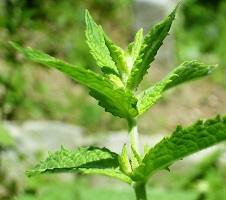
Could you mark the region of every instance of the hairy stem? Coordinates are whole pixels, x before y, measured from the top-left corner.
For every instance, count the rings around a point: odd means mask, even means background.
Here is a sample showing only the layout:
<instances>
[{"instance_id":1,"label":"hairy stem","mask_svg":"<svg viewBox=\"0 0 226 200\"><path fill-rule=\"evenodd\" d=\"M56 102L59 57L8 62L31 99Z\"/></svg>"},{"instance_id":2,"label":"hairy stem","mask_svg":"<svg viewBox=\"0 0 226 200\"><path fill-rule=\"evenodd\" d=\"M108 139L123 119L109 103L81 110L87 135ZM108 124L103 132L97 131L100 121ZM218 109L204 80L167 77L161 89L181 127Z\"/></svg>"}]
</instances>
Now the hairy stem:
<instances>
[{"instance_id":1,"label":"hairy stem","mask_svg":"<svg viewBox=\"0 0 226 200\"><path fill-rule=\"evenodd\" d=\"M136 198L136 200L147 200L146 189L146 183L144 182L138 182L134 183L133 187L135 192Z\"/></svg>"},{"instance_id":2,"label":"hairy stem","mask_svg":"<svg viewBox=\"0 0 226 200\"><path fill-rule=\"evenodd\" d=\"M131 147L139 153L139 135L137 125L137 121L134 117L133 119L129 119L128 122L129 131L130 139L130 143Z\"/></svg>"}]
</instances>

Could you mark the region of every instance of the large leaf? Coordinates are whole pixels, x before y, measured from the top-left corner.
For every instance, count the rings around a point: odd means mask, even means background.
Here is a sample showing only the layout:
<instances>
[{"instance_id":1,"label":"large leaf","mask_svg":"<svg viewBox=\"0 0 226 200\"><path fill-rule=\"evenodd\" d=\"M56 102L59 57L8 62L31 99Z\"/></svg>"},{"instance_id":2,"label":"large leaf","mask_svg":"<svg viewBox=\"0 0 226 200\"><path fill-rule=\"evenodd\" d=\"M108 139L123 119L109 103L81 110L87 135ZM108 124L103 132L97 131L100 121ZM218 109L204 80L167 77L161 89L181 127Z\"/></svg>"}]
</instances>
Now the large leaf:
<instances>
[{"instance_id":1,"label":"large leaf","mask_svg":"<svg viewBox=\"0 0 226 200\"><path fill-rule=\"evenodd\" d=\"M138 56L131 71L129 78L127 82L127 88L134 89L136 89L146 73L149 68L151 62L153 61L158 50L161 46L166 36L167 36L175 16L176 9L174 9L174 11L164 20L160 23L154 26L148 33L145 37L143 42Z\"/></svg>"},{"instance_id":2,"label":"large leaf","mask_svg":"<svg viewBox=\"0 0 226 200\"><path fill-rule=\"evenodd\" d=\"M105 148L91 147L82 147L75 150L67 150L62 147L61 150L49 155L47 159L43 161L31 170L27 172L29 176L36 175L44 173L70 172L81 172L91 174L100 174L114 177L122 180L129 183L131 182L131 179L122 172L120 171L119 167L118 158L118 154L115 153Z\"/></svg>"},{"instance_id":3,"label":"large leaf","mask_svg":"<svg viewBox=\"0 0 226 200\"><path fill-rule=\"evenodd\" d=\"M93 95L100 101L100 105L104 107L108 111L117 116L124 118L132 117L137 115L136 104L137 100L130 91L126 91L122 88L117 87L108 79L94 72L81 67L77 67L73 65L67 63L61 60L57 59L39 51L35 50L31 48L23 48L18 45L14 43L11 43L13 47L17 49L29 59L35 62L43 64L57 69L63 72L68 75L73 79L86 86L100 95Z\"/></svg>"},{"instance_id":4,"label":"large leaf","mask_svg":"<svg viewBox=\"0 0 226 200\"><path fill-rule=\"evenodd\" d=\"M147 153L142 161L141 165L134 171L133 176L133 180L146 180L149 176L153 174L157 171L168 167L178 160L182 159L185 157L201 150L209 147L218 143L226 140L226 117L221 117L217 116L216 118L205 121L199 121L195 124L187 128L183 128L179 125L177 128L169 138L165 138L155 146Z\"/></svg>"},{"instance_id":5,"label":"large leaf","mask_svg":"<svg viewBox=\"0 0 226 200\"><path fill-rule=\"evenodd\" d=\"M86 32L86 36L88 45L94 58L97 62L97 63L100 67L107 68L111 71L118 73L114 61L113 61L107 46L106 46L103 32L100 26L97 25L89 13L87 9L85 17L87 29Z\"/></svg>"},{"instance_id":6,"label":"large leaf","mask_svg":"<svg viewBox=\"0 0 226 200\"><path fill-rule=\"evenodd\" d=\"M189 81L203 77L208 75L213 72L216 67L215 65L207 65L200 63L196 61L187 61L183 63L169 74L162 80L158 83L151 87L146 90L145 90L138 95L138 102L137 106L139 114L139 115L146 111L147 110L153 105L157 102L157 101L162 95L164 91L178 85L183 83Z\"/></svg>"}]
</instances>

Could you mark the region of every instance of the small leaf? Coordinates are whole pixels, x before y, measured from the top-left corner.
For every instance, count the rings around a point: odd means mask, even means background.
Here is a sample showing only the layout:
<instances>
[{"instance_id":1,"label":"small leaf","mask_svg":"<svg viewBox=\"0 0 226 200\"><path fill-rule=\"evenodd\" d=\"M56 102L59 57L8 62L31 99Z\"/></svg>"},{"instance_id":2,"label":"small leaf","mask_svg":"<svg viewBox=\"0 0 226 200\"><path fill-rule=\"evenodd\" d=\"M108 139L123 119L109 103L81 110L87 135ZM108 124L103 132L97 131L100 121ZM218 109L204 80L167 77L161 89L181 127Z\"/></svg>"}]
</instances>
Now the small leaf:
<instances>
[{"instance_id":1,"label":"small leaf","mask_svg":"<svg viewBox=\"0 0 226 200\"><path fill-rule=\"evenodd\" d=\"M101 67L105 67L109 68L115 72L117 75L118 73L118 72L114 62L106 45L105 42L104 35L101 26L97 25L89 13L87 9L85 17L87 29L86 32L87 43L95 60L96 60L98 65Z\"/></svg>"},{"instance_id":2,"label":"small leaf","mask_svg":"<svg viewBox=\"0 0 226 200\"><path fill-rule=\"evenodd\" d=\"M115 64L117 68L119 73L120 73L121 79L124 81L129 72L128 71L125 55L124 51L119 47L113 43L113 42L103 31L105 42L106 46L107 46L110 53L110 55Z\"/></svg>"},{"instance_id":3,"label":"small leaf","mask_svg":"<svg viewBox=\"0 0 226 200\"><path fill-rule=\"evenodd\" d=\"M154 26L148 33L145 37L140 50L137 58L131 71L131 73L127 82L127 88L134 89L132 90L136 89L146 73L150 66L149 66L152 61L153 61L158 50L161 46L166 36L167 36L173 21L175 17L176 9L174 9L172 13L164 20L160 23Z\"/></svg>"},{"instance_id":4,"label":"small leaf","mask_svg":"<svg viewBox=\"0 0 226 200\"><path fill-rule=\"evenodd\" d=\"M195 124L187 128L176 129L173 133L169 138L165 138L151 149L145 156L140 166L134 171L133 176L133 180L147 180L148 177L153 174L157 171L168 167L178 160L182 159L187 156L204 149L226 140L226 117L221 117L217 116L216 118L205 121L199 121Z\"/></svg>"},{"instance_id":5,"label":"small leaf","mask_svg":"<svg viewBox=\"0 0 226 200\"><path fill-rule=\"evenodd\" d=\"M128 66L130 67L130 71L131 70L134 63L138 56L142 45L143 39L143 28L142 28L136 33L135 37L134 42L133 42L128 46L129 56L130 57L129 59Z\"/></svg>"},{"instance_id":6,"label":"small leaf","mask_svg":"<svg viewBox=\"0 0 226 200\"><path fill-rule=\"evenodd\" d=\"M118 159L119 159L119 162L121 170L126 174L129 175L133 172L132 171L129 158L128 157L127 149L126 145L123 145L122 152Z\"/></svg>"},{"instance_id":7,"label":"small leaf","mask_svg":"<svg viewBox=\"0 0 226 200\"><path fill-rule=\"evenodd\" d=\"M137 168L140 164L142 159L141 158L138 152L131 146L131 162L132 168L133 170Z\"/></svg>"},{"instance_id":8,"label":"small leaf","mask_svg":"<svg viewBox=\"0 0 226 200\"><path fill-rule=\"evenodd\" d=\"M70 172L80 172L92 174L100 174L110 176L121 179L126 182L130 182L130 178L124 174L119 170L118 155L105 148L90 147L86 147L80 148L73 150L67 150L62 147L61 150L49 155L49 156L46 160L39 163L36 167L26 173L30 176L36 175L44 173Z\"/></svg>"},{"instance_id":9,"label":"small leaf","mask_svg":"<svg viewBox=\"0 0 226 200\"><path fill-rule=\"evenodd\" d=\"M90 89L92 94L96 99L100 101L99 104L104 107L106 111L110 112L114 115L124 118L128 118L137 115L136 105L137 101L136 97L129 91L124 90L124 88L118 87L108 79L94 72L81 67L77 67L73 65L67 63L61 60L57 59L39 51L35 50L31 48L23 48L18 45L14 43L10 44L19 51L29 59L35 62L49 66L57 69L68 75L73 79L86 86Z\"/></svg>"},{"instance_id":10,"label":"small leaf","mask_svg":"<svg viewBox=\"0 0 226 200\"><path fill-rule=\"evenodd\" d=\"M137 106L138 108L139 114L141 114L147 110L153 105L157 102L158 99L162 97L163 92L169 89L185 82L197 79L206 76L210 74L216 69L216 65L207 65L200 63L196 61L187 61L183 63L169 74L162 80L158 83L153 86L142 92L138 95L138 102Z\"/></svg>"}]
</instances>

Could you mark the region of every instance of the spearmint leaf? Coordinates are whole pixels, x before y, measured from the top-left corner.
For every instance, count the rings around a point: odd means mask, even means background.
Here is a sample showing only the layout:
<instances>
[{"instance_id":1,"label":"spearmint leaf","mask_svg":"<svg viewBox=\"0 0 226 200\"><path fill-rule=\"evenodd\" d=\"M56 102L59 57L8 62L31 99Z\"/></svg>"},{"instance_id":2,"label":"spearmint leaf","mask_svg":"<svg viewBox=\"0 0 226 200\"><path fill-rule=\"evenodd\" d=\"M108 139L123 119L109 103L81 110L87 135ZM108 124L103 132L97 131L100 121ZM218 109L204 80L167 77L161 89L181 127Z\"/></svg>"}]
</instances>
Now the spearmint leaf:
<instances>
[{"instance_id":1,"label":"spearmint leaf","mask_svg":"<svg viewBox=\"0 0 226 200\"><path fill-rule=\"evenodd\" d=\"M156 145L147 153L142 161L141 165L134 171L133 176L133 180L146 180L149 176L153 174L157 171L168 167L178 160L182 159L187 156L209 147L226 140L226 117L217 116L216 118L203 121L199 121L190 127L184 128L180 126L174 131L170 137L165 138Z\"/></svg>"},{"instance_id":2,"label":"spearmint leaf","mask_svg":"<svg viewBox=\"0 0 226 200\"><path fill-rule=\"evenodd\" d=\"M121 155L119 155L118 159L120 167L120 168L125 174L130 175L132 172L132 170L129 158L128 159L128 154L126 145L124 145L122 149L122 151Z\"/></svg>"},{"instance_id":3,"label":"spearmint leaf","mask_svg":"<svg viewBox=\"0 0 226 200\"><path fill-rule=\"evenodd\" d=\"M110 55L115 64L117 68L119 73L120 73L122 80L124 80L128 73L128 70L125 55L124 51L121 48L114 44L112 40L105 34L103 30L102 30L104 35L105 43L110 53Z\"/></svg>"},{"instance_id":4,"label":"spearmint leaf","mask_svg":"<svg viewBox=\"0 0 226 200\"><path fill-rule=\"evenodd\" d=\"M172 79L173 75L164 79L158 83L151 87L145 90L138 95L138 98L137 107L139 115L143 114L146 111L151 107L161 98L164 91L165 86L171 82L171 77Z\"/></svg>"},{"instance_id":5,"label":"spearmint leaf","mask_svg":"<svg viewBox=\"0 0 226 200\"><path fill-rule=\"evenodd\" d=\"M105 111L108 112L112 113L114 116L118 116L122 118L125 118L134 117L138 115L137 107L136 109L137 100L130 91L123 91L122 95L122 99L121 97L119 98L113 94L113 95L112 99L108 98L107 99L104 95L97 91L91 90L90 93L91 97L92 96L99 101L99 105L104 108L105 108Z\"/></svg>"},{"instance_id":6,"label":"spearmint leaf","mask_svg":"<svg viewBox=\"0 0 226 200\"><path fill-rule=\"evenodd\" d=\"M137 168L140 164L141 160L141 158L138 152L131 146L131 165L133 170Z\"/></svg>"},{"instance_id":7,"label":"spearmint leaf","mask_svg":"<svg viewBox=\"0 0 226 200\"><path fill-rule=\"evenodd\" d=\"M117 68L116 67L114 61L113 61L107 46L106 46L103 32L101 27L95 23L95 22L89 13L87 9L86 12L85 19L87 28L86 33L87 43L95 60L96 60L98 65L103 68L109 68L109 69L117 74L118 74Z\"/></svg>"},{"instance_id":8,"label":"spearmint leaf","mask_svg":"<svg viewBox=\"0 0 226 200\"><path fill-rule=\"evenodd\" d=\"M119 168L118 158L118 154L115 153L105 148L91 147L81 147L77 149L73 150L68 150L62 147L61 150L58 151L49 155L47 159L41 162L35 167L31 170L27 172L28 176L31 176L46 173L69 172L80 172L92 174L100 174L115 177L120 179L126 182L130 182L130 178L121 172Z\"/></svg>"},{"instance_id":9,"label":"spearmint leaf","mask_svg":"<svg viewBox=\"0 0 226 200\"><path fill-rule=\"evenodd\" d=\"M113 115L125 118L136 116L137 114L136 106L137 100L134 96L131 91L126 91L122 88L116 87L114 83L113 83L108 79L94 72L81 67L77 67L73 65L67 63L59 59L57 59L39 51L35 50L31 48L23 48L18 45L14 43L10 44L19 51L29 59L35 62L49 66L57 69L63 72L68 75L73 79L78 82L88 87L95 98L100 101L99 104L104 107L107 111L112 113Z\"/></svg>"},{"instance_id":10,"label":"spearmint leaf","mask_svg":"<svg viewBox=\"0 0 226 200\"><path fill-rule=\"evenodd\" d=\"M136 33L135 37L134 42L133 42L128 46L128 50L129 54L127 64L129 66L130 70L131 70L134 63L138 56L142 45L143 39L143 28L142 28Z\"/></svg>"},{"instance_id":11,"label":"spearmint leaf","mask_svg":"<svg viewBox=\"0 0 226 200\"><path fill-rule=\"evenodd\" d=\"M196 61L186 61L170 73L161 81L153 86L142 92L138 95L138 102L137 106L139 114L143 113L156 103L159 98L163 95L164 91L183 83L189 81L200 78L206 76L210 74L216 69L216 65L206 65L202 63L200 63Z\"/></svg>"},{"instance_id":12,"label":"spearmint leaf","mask_svg":"<svg viewBox=\"0 0 226 200\"><path fill-rule=\"evenodd\" d=\"M158 50L161 46L166 36L167 36L173 21L175 17L176 9L174 9L174 11L164 20L160 23L154 26L148 33L145 37L143 42L138 56L131 71L129 78L127 82L127 88L134 89L136 89L146 73L150 66L150 63L153 61Z\"/></svg>"},{"instance_id":13,"label":"spearmint leaf","mask_svg":"<svg viewBox=\"0 0 226 200\"><path fill-rule=\"evenodd\" d=\"M197 61L187 61L183 63L172 72L172 74L178 75L171 78L171 82L170 82L165 86L164 90L166 90L176 86L182 83L192 80L200 78L206 76L210 74L215 70L217 66L215 65L208 65L201 63Z\"/></svg>"}]
</instances>

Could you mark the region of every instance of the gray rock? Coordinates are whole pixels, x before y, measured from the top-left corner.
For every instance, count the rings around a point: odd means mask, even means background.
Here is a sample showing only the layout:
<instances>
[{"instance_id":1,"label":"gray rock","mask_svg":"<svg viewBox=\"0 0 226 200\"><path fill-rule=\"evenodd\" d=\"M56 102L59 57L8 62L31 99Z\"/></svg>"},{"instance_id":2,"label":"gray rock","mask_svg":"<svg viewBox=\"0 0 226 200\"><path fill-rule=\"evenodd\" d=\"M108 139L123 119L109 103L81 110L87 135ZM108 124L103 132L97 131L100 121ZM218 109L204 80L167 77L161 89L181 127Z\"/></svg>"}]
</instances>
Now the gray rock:
<instances>
[{"instance_id":1,"label":"gray rock","mask_svg":"<svg viewBox=\"0 0 226 200\"><path fill-rule=\"evenodd\" d=\"M60 148L61 144L62 145L68 148L73 148L82 145L84 145L85 141L83 135L83 129L79 127L55 121L29 121L19 125L7 122L5 124L12 136L17 140L18 148L23 152L29 151L30 153L35 152L40 150L45 151L54 151Z\"/></svg>"},{"instance_id":2,"label":"gray rock","mask_svg":"<svg viewBox=\"0 0 226 200\"><path fill-rule=\"evenodd\" d=\"M172 0L136 0L135 3L134 7L135 19L134 18L135 24L135 29L137 29L141 27L143 27L146 32L151 26L157 23L161 20L168 14L175 4Z\"/></svg>"}]
</instances>

